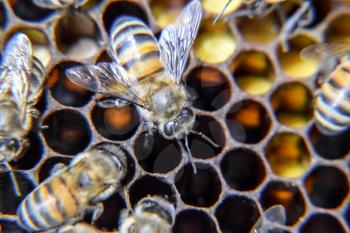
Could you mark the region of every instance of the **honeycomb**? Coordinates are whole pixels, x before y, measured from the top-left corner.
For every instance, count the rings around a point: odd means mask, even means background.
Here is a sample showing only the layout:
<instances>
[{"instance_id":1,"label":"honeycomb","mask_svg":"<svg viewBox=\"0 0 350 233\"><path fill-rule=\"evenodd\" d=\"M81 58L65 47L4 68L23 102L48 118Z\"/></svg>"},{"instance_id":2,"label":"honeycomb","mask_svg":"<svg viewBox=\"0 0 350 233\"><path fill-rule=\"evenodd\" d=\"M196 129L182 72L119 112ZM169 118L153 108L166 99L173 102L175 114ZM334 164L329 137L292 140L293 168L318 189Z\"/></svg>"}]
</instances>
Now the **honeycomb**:
<instances>
[{"instance_id":1,"label":"honeycomb","mask_svg":"<svg viewBox=\"0 0 350 233\"><path fill-rule=\"evenodd\" d=\"M0 215L14 215L21 200L42 181L49 176L53 166L58 163L68 163L77 154L101 143L114 143L119 145L128 153L128 172L124 182L125 188L104 201L105 210L95 225L101 229L110 230L117 228L120 210L131 207L146 195L162 195L175 204L177 213L173 229L175 233L196 232L207 233L222 232L247 233L265 209L276 204L282 204L286 209L288 222L283 232L320 233L335 233L350 232L349 176L350 168L349 143L350 131L331 137L323 135L316 129L312 115L312 103L318 87L317 81L319 61L315 60L301 61L299 54L302 49L313 43L324 42L350 41L350 0L313 0L314 20L290 37L290 49L287 53L282 51L279 33L286 21L273 11L267 15L253 18L230 18L229 14L238 8L241 1L233 1L225 17L214 27L211 22L227 0L203 0L204 18L185 73L185 82L189 89L196 97L193 104L197 111L195 130L202 132L218 144L218 149L196 135L190 135L190 146L199 173L194 174L190 165L176 142L166 140L157 135L150 136L142 132L143 123L134 106L108 109L101 109L96 103L101 97L70 82L63 73L66 69L76 65L111 60L106 51L108 31L113 20L120 15L127 14L143 19L157 37L163 27L173 20L187 2L183 0L122 0L90 1L80 9L48 10L37 7L30 0L1 0L0 5L0 47L16 32L22 32L28 35L34 45L34 53L46 65L47 87L41 97L37 107L41 112L40 124L48 126L45 130L30 133L30 147L21 159L11 163L23 194L20 198L16 196L8 172L0 172ZM1 232L24 232L15 223L1 218L0 223ZM281 3L286 14L290 16L300 4L298 0Z\"/></svg>"}]
</instances>

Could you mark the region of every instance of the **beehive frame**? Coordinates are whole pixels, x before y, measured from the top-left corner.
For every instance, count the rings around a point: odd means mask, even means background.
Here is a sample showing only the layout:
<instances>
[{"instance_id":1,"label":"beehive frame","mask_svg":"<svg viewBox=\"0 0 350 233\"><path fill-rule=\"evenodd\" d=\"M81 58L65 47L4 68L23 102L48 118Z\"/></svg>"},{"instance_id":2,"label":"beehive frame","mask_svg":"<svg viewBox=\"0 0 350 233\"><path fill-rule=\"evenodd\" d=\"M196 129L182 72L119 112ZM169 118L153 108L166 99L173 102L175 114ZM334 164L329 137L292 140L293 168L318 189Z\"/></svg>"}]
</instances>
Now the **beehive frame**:
<instances>
[{"instance_id":1,"label":"beehive frame","mask_svg":"<svg viewBox=\"0 0 350 233\"><path fill-rule=\"evenodd\" d=\"M216 26L211 24L216 11L210 8L215 0L204 0L204 19L185 73L185 82L196 97L194 104L197 110L197 121L195 129L207 135L221 146L217 149L196 136L190 137L191 147L199 172L194 175L186 157L175 142L167 141L156 135L148 139L148 145L144 146L146 136L142 131L143 122L133 106L128 106L121 109L101 109L96 104L96 100L103 98L70 83L63 73L66 68L79 64L111 60L106 52L109 26L115 17L122 14L131 14L144 20L157 36L171 16L175 15L187 1L125 0L90 1L79 10L69 9L54 11L38 8L27 0L2 0L0 4L0 25L1 47L17 30L26 33L34 44L34 53L46 64L47 86L37 107L42 113L39 124L47 125L48 129L30 134L31 147L19 161L10 164L16 169L22 193L27 194L40 182L50 175L49 170L58 162L68 163L75 155L100 143L115 143L122 146L129 154L129 171L124 183L126 188L111 197L104 203L106 208L96 225L101 229L112 230L118 227L118 216L121 209L130 208L143 196L155 194L164 196L176 204L177 214L173 232L190 232L193 228L197 232L248 232L263 210L274 204L283 204L287 211L287 225L284 232L350 232L349 177L349 131L334 137L327 137L318 132L312 119L312 100L318 87L317 82L318 61L300 61L299 54L301 49L313 43L327 41L350 41L350 2L346 0L314 0L315 20L290 38L290 52L281 52L279 33L285 22L274 11L264 17L233 19L227 14ZM8 172L2 172L0 176L0 213L12 215L23 197L15 197ZM0 220L1 232L23 232L14 222ZM287 16L301 3L297 0L292 0L282 4ZM81 51L87 46L90 50ZM220 0L218 6L226 1Z\"/></svg>"}]
</instances>

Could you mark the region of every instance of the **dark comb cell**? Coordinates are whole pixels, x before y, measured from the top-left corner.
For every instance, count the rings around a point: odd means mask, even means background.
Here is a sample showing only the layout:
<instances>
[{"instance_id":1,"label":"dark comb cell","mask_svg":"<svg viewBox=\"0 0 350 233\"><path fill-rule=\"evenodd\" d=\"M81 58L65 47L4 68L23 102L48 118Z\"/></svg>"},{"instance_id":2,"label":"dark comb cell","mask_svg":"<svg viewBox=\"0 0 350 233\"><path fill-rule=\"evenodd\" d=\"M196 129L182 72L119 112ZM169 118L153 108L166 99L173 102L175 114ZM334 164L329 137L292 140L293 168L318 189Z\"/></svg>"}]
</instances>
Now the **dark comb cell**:
<instances>
[{"instance_id":1,"label":"dark comb cell","mask_svg":"<svg viewBox=\"0 0 350 233\"><path fill-rule=\"evenodd\" d=\"M80 113L74 110L61 110L52 113L45 118L44 123L48 128L43 131L44 138L49 147L55 151L61 154L70 155L74 155L82 151L89 145L91 138L91 133L86 120Z\"/></svg>"}]
</instances>

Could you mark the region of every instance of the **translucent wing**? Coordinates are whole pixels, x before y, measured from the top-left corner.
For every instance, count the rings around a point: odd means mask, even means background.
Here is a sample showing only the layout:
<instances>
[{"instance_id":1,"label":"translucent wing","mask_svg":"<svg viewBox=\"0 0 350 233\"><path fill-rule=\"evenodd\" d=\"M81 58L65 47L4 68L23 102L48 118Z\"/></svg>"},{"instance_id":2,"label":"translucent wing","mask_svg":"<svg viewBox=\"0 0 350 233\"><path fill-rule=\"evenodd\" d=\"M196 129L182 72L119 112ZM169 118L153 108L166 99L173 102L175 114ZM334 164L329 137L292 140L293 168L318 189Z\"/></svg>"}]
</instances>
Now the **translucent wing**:
<instances>
[{"instance_id":1,"label":"translucent wing","mask_svg":"<svg viewBox=\"0 0 350 233\"><path fill-rule=\"evenodd\" d=\"M74 0L33 0L33 3L40 7L50 9L59 9L67 7L73 4Z\"/></svg>"},{"instance_id":2,"label":"translucent wing","mask_svg":"<svg viewBox=\"0 0 350 233\"><path fill-rule=\"evenodd\" d=\"M188 4L181 13L176 19L174 23L170 25L163 29L159 42L161 54L161 60L167 71L170 75L174 77L176 82L180 83L183 72L185 68L186 63L194 41L198 31L202 15L202 9L201 4L199 0L194 0Z\"/></svg>"},{"instance_id":3,"label":"translucent wing","mask_svg":"<svg viewBox=\"0 0 350 233\"><path fill-rule=\"evenodd\" d=\"M145 108L149 108L147 104L139 95L135 90L135 88L138 84L136 79L132 77L126 72L124 68L117 63L116 62L112 63L101 62L96 65L92 65L80 66L68 69L66 72L67 77L74 83L85 88L94 92L116 97L121 98Z\"/></svg>"},{"instance_id":4,"label":"translucent wing","mask_svg":"<svg viewBox=\"0 0 350 233\"><path fill-rule=\"evenodd\" d=\"M30 77L32 61L32 55L31 44L27 36L21 33L18 33L12 36L6 45L3 55L1 67L4 67L4 70L6 70L5 74L2 79L2 83L6 83L9 84L9 90L13 97L16 103L21 111L21 119L25 119L22 117L25 115L28 93L28 87L29 89L28 81Z\"/></svg>"},{"instance_id":5,"label":"translucent wing","mask_svg":"<svg viewBox=\"0 0 350 233\"><path fill-rule=\"evenodd\" d=\"M277 224L278 225L285 225L286 221L286 213L284 207L281 205L274 205L266 210L262 216L258 219L256 223L252 228L250 233L266 233L271 229L275 228Z\"/></svg>"},{"instance_id":6,"label":"translucent wing","mask_svg":"<svg viewBox=\"0 0 350 233\"><path fill-rule=\"evenodd\" d=\"M31 54L32 56L31 44L28 37L25 34L21 33L15 33L17 34L13 35L7 43L4 50L2 60L2 66L4 67L8 67L13 69L22 70L29 72L31 67Z\"/></svg>"},{"instance_id":7,"label":"translucent wing","mask_svg":"<svg viewBox=\"0 0 350 233\"><path fill-rule=\"evenodd\" d=\"M301 51L301 58L304 59L313 59L317 58L334 57L334 56L339 58L340 57L344 56L346 53L350 52L350 43L344 42L341 42L337 43L323 43L311 45L305 48Z\"/></svg>"},{"instance_id":8,"label":"translucent wing","mask_svg":"<svg viewBox=\"0 0 350 233\"><path fill-rule=\"evenodd\" d=\"M286 224L286 215L285 208L281 205L274 205L266 210L264 214L266 219L271 222L276 223L282 225Z\"/></svg>"},{"instance_id":9,"label":"translucent wing","mask_svg":"<svg viewBox=\"0 0 350 233\"><path fill-rule=\"evenodd\" d=\"M10 77L9 79L7 75L8 74L8 70L7 67L2 67L1 65L0 70L0 96L5 94L9 92L11 87Z\"/></svg>"}]
</instances>

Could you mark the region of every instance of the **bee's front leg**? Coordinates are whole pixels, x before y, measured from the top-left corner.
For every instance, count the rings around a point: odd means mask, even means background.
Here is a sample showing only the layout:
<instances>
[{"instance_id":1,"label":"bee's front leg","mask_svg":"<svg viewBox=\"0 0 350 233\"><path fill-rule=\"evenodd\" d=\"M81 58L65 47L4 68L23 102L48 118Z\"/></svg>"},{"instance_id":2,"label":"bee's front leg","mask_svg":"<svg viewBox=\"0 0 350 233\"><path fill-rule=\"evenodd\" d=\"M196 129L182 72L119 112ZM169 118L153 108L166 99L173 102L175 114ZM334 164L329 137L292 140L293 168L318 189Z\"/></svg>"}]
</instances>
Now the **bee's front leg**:
<instances>
[{"instance_id":1,"label":"bee's front leg","mask_svg":"<svg viewBox=\"0 0 350 233\"><path fill-rule=\"evenodd\" d=\"M91 206L88 207L88 211L92 213L92 224L94 224L97 219L102 215L104 208L103 204L100 202L98 203L95 204L97 205Z\"/></svg>"},{"instance_id":2,"label":"bee's front leg","mask_svg":"<svg viewBox=\"0 0 350 233\"><path fill-rule=\"evenodd\" d=\"M148 147L153 136L156 132L157 131L157 127L154 123L149 121L145 121L144 123L143 130L146 131L145 138L143 145L144 147Z\"/></svg>"},{"instance_id":3,"label":"bee's front leg","mask_svg":"<svg viewBox=\"0 0 350 233\"><path fill-rule=\"evenodd\" d=\"M107 98L109 99L105 99L98 101L98 106L102 108L108 108L119 107L123 107L130 104L130 102L122 99L116 98Z\"/></svg>"}]
</instances>

